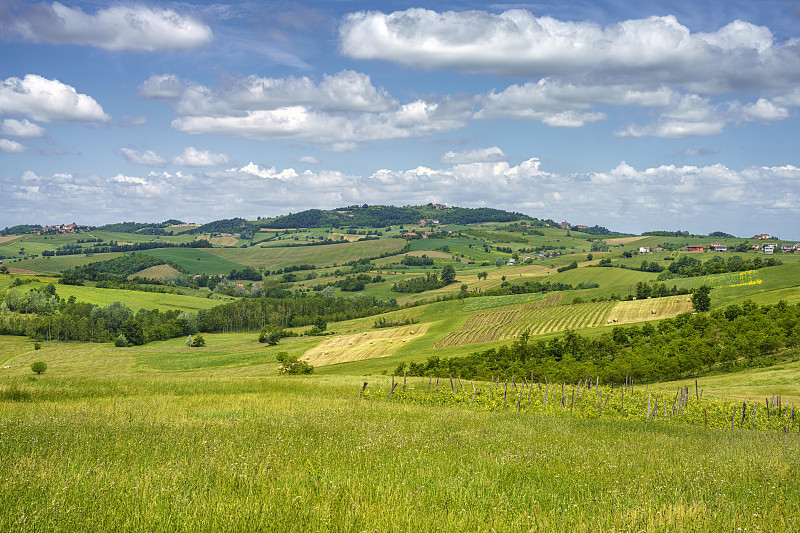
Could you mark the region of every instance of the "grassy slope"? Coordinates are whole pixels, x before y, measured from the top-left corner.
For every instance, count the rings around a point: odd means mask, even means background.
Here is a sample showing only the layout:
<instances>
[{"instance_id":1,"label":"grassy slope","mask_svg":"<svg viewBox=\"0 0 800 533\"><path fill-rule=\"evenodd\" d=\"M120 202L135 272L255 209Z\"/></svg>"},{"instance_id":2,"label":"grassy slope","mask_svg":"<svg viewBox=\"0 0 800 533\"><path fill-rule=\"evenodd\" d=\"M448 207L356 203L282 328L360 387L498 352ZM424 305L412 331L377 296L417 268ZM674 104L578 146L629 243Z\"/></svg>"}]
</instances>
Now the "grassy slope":
<instances>
[{"instance_id":1,"label":"grassy slope","mask_svg":"<svg viewBox=\"0 0 800 533\"><path fill-rule=\"evenodd\" d=\"M257 268L264 267L273 270L287 266L292 266L305 264L324 265L341 264L367 257L378 256L383 253L400 250L406 242L399 239L381 239L383 240L365 241L345 244L325 245L302 247L271 247L265 248L257 247L229 249L207 249L208 253L212 254L222 259Z\"/></svg>"},{"instance_id":2,"label":"grassy slope","mask_svg":"<svg viewBox=\"0 0 800 533\"><path fill-rule=\"evenodd\" d=\"M189 274L226 274L235 269L240 271L245 265L231 261L209 252L213 249L201 248L168 248L166 249L155 249L142 252L149 255L174 262L184 271Z\"/></svg>"},{"instance_id":3,"label":"grassy slope","mask_svg":"<svg viewBox=\"0 0 800 533\"><path fill-rule=\"evenodd\" d=\"M90 263L110 260L126 254L120 253L108 253L104 254L76 255L64 256L42 257L15 262L13 267L46 274L57 274L65 270L79 266L83 266Z\"/></svg>"},{"instance_id":4,"label":"grassy slope","mask_svg":"<svg viewBox=\"0 0 800 533\"><path fill-rule=\"evenodd\" d=\"M152 309L157 308L163 311L174 309L193 311L200 309L208 309L220 304L220 300L214 300L203 297L185 295L153 293L148 292L112 289L102 289L86 286L56 285L56 289L59 296L66 299L74 295L77 301L90 302L102 306L118 301L123 303L135 312L141 308ZM42 279L41 283L35 282L21 286L20 290L25 291L42 288L45 284L46 279Z\"/></svg>"},{"instance_id":5,"label":"grassy slope","mask_svg":"<svg viewBox=\"0 0 800 533\"><path fill-rule=\"evenodd\" d=\"M797 530L800 513L800 478L796 458L800 452L800 439L772 433L696 428L673 424L570 419L556 415L483 411L462 407L417 405L356 399L360 381L353 378L191 378L180 376L138 379L68 380L46 375L21 387L31 395L32 402L0 402L0 509L0 528L5 531L297 531L298 524L308 531L356 531L397 529L407 531L650 531Z\"/></svg>"}]
</instances>

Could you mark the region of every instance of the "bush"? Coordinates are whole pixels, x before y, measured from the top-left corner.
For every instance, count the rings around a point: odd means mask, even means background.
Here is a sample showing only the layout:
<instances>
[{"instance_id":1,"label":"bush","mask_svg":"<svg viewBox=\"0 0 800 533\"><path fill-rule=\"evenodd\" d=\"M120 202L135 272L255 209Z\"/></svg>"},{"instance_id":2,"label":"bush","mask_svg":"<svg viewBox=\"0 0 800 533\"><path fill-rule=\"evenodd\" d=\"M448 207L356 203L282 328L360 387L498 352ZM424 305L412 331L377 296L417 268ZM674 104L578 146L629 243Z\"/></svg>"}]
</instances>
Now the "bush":
<instances>
[{"instance_id":1,"label":"bush","mask_svg":"<svg viewBox=\"0 0 800 533\"><path fill-rule=\"evenodd\" d=\"M31 364L31 368L33 372L40 375L46 371L47 369L47 364L42 361L38 361Z\"/></svg>"},{"instance_id":2,"label":"bush","mask_svg":"<svg viewBox=\"0 0 800 533\"><path fill-rule=\"evenodd\" d=\"M279 352L276 356L277 359L281 364L279 372L283 374L312 374L314 371L314 367L305 361L299 361L297 355L290 355L286 352Z\"/></svg>"},{"instance_id":3,"label":"bush","mask_svg":"<svg viewBox=\"0 0 800 533\"><path fill-rule=\"evenodd\" d=\"M41 348L41 344L39 342L35 342L34 345L34 349L36 350L40 350Z\"/></svg>"},{"instance_id":4,"label":"bush","mask_svg":"<svg viewBox=\"0 0 800 533\"><path fill-rule=\"evenodd\" d=\"M115 346L118 347L126 347L130 346L130 344L124 334L120 333L120 334L115 340Z\"/></svg>"},{"instance_id":5,"label":"bush","mask_svg":"<svg viewBox=\"0 0 800 533\"><path fill-rule=\"evenodd\" d=\"M191 347L205 347L206 345L205 338L204 340L203 336L198 334L194 339L191 344Z\"/></svg>"}]
</instances>

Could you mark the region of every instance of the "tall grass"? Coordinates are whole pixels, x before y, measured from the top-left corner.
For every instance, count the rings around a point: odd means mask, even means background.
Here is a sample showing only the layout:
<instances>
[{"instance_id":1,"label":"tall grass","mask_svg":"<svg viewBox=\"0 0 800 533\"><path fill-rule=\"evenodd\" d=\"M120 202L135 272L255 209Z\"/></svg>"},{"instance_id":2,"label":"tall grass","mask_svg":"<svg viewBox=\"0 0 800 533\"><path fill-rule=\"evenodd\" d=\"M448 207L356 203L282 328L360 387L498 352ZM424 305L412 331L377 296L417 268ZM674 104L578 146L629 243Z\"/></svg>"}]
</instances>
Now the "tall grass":
<instances>
[{"instance_id":1,"label":"tall grass","mask_svg":"<svg viewBox=\"0 0 800 533\"><path fill-rule=\"evenodd\" d=\"M392 531L609 531L613 530L790 531L800 527L799 440L796 435L681 427L624 421L568 419L541 413L487 412L456 406L429 406L358 399L354 378L177 379L149 378L112 380L41 380L22 384L31 395L30 403L0 401L0 523L1 531Z\"/></svg>"}]
</instances>

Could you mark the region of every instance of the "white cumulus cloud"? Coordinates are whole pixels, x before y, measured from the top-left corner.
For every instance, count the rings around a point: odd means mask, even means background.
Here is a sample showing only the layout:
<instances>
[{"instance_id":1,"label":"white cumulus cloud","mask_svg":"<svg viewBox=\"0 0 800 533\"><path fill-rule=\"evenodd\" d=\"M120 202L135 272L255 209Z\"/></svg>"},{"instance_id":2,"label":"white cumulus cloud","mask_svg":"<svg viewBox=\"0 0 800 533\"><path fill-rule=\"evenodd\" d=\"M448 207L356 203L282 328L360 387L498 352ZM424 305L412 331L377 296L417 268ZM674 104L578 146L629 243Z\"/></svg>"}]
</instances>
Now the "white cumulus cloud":
<instances>
[{"instance_id":1,"label":"white cumulus cloud","mask_svg":"<svg viewBox=\"0 0 800 533\"><path fill-rule=\"evenodd\" d=\"M359 12L347 16L340 28L340 46L343 54L362 59L383 59L426 69L456 69L467 72L540 77L556 75L566 79L591 80L595 83L645 83L651 86L667 84L679 85L696 92L721 92L744 88L790 87L800 79L800 57L797 53L798 39L777 42L768 28L737 20L713 32L693 33L673 16L654 16L642 19L625 20L604 27L593 22L562 21L551 17L537 17L525 10L516 9L497 14L482 11L444 12L416 8L391 13Z\"/></svg>"},{"instance_id":2,"label":"white cumulus cloud","mask_svg":"<svg viewBox=\"0 0 800 533\"><path fill-rule=\"evenodd\" d=\"M21 121L13 119L5 119L0 125L0 134L22 138L33 138L45 136L45 129L40 126L25 119Z\"/></svg>"},{"instance_id":3,"label":"white cumulus cloud","mask_svg":"<svg viewBox=\"0 0 800 533\"><path fill-rule=\"evenodd\" d=\"M181 165L195 167L210 167L224 165L230 163L230 158L225 154L217 154L206 151L202 151L192 147L187 147L181 155L174 158L173 163L177 165Z\"/></svg>"},{"instance_id":4,"label":"white cumulus cloud","mask_svg":"<svg viewBox=\"0 0 800 533\"><path fill-rule=\"evenodd\" d=\"M108 122L110 118L93 98L84 94L78 93L76 89L57 80L50 80L35 74L28 74L23 79L12 77L0 81L0 113L8 115L27 116L39 122L70 121L81 121Z\"/></svg>"},{"instance_id":5,"label":"white cumulus cloud","mask_svg":"<svg viewBox=\"0 0 800 533\"><path fill-rule=\"evenodd\" d=\"M89 14L77 7L68 7L56 1L49 5L41 4L24 9L6 21L6 31L19 36L28 41L67 45L79 45L92 46L112 51L128 50L140 52L152 52L160 50L192 50L207 44L213 39L212 31L205 23L192 16L180 14L171 9L160 9L138 4L119 4L98 10L93 14Z\"/></svg>"},{"instance_id":6,"label":"white cumulus cloud","mask_svg":"<svg viewBox=\"0 0 800 533\"><path fill-rule=\"evenodd\" d=\"M11 140L0 138L0 153L22 153L27 151L29 149L25 146L18 142Z\"/></svg>"}]
</instances>

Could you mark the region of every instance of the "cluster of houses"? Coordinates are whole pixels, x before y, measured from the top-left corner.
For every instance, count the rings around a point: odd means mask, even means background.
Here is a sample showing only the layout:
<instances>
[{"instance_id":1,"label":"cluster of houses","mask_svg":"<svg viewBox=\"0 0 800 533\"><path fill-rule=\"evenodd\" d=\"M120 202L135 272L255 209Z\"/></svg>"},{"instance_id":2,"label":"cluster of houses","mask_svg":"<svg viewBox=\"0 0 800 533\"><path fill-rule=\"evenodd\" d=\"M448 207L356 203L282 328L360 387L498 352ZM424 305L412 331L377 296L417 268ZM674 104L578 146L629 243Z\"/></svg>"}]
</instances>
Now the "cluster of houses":
<instances>
[{"instance_id":1,"label":"cluster of houses","mask_svg":"<svg viewBox=\"0 0 800 533\"><path fill-rule=\"evenodd\" d=\"M766 254L772 254L779 250L783 253L800 253L800 243L779 245L773 242L769 242L767 243L750 245L750 250L755 251L760 251ZM728 248L726 245L718 243L711 243L707 246L708 251L727 252ZM704 252L705 250L704 246L700 245L688 245L685 250L688 252Z\"/></svg>"},{"instance_id":2,"label":"cluster of houses","mask_svg":"<svg viewBox=\"0 0 800 533\"><path fill-rule=\"evenodd\" d=\"M47 234L58 234L63 235L76 233L83 229L87 229L91 226L80 226L74 223L69 224L55 225L45 226L41 227L37 232L38 235Z\"/></svg>"},{"instance_id":3,"label":"cluster of houses","mask_svg":"<svg viewBox=\"0 0 800 533\"><path fill-rule=\"evenodd\" d=\"M440 223L438 219L420 219L419 222L419 226L423 227L427 224L433 225L437 225Z\"/></svg>"}]
</instances>

